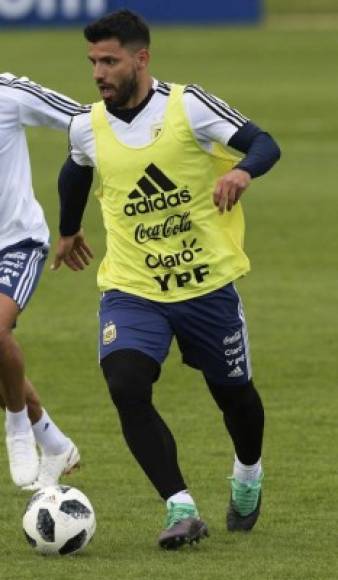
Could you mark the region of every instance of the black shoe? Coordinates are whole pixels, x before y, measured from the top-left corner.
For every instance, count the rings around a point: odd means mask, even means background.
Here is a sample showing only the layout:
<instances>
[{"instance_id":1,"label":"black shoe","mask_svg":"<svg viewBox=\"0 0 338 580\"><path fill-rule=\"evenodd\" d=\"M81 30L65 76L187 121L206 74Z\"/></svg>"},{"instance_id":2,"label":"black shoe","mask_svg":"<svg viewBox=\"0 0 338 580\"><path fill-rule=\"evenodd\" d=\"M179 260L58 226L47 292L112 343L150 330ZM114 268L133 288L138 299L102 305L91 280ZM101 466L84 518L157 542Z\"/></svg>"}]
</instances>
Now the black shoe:
<instances>
[{"instance_id":1,"label":"black shoe","mask_svg":"<svg viewBox=\"0 0 338 580\"><path fill-rule=\"evenodd\" d=\"M261 479L253 484L245 484L239 483L236 479L232 479L231 483L232 487L231 496L226 518L226 522L228 531L250 531L254 526L260 514L261 499L262 495L261 490ZM247 512L251 504L254 509L248 513ZM242 509L242 515L239 511L240 505Z\"/></svg>"},{"instance_id":2,"label":"black shoe","mask_svg":"<svg viewBox=\"0 0 338 580\"><path fill-rule=\"evenodd\" d=\"M158 542L160 546L165 549L172 550L176 549L185 544L190 544L197 543L203 538L208 536L208 529L206 525L199 517L196 507L192 505L186 504L169 503L168 507L167 526L160 534Z\"/></svg>"}]
</instances>

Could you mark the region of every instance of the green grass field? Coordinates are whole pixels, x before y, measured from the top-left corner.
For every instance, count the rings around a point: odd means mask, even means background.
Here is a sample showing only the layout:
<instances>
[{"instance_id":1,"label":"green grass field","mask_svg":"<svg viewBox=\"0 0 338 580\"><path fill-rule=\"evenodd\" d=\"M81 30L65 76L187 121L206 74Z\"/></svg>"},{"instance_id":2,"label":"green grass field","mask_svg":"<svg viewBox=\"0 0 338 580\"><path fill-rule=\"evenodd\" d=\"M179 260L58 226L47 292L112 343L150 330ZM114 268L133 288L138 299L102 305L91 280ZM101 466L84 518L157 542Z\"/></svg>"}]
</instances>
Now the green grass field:
<instances>
[{"instance_id":1,"label":"green grass field","mask_svg":"<svg viewBox=\"0 0 338 580\"><path fill-rule=\"evenodd\" d=\"M202 514L209 525L211 537L196 548L174 553L160 552L155 542L164 520L164 507L127 451L97 363L97 293L95 283L96 267L105 247L101 219L93 196L85 220L86 235L95 252L95 262L87 271L75 274L64 269L54 274L46 268L42 281L15 334L26 352L27 373L35 383L50 414L79 445L82 455L82 470L65 480L87 493L96 508L98 527L94 541L82 555L63 559L38 557L26 543L20 526L27 497L10 483L3 438L0 442L1 488L0 580L78 580L86 578L126 580L187 579L286 580L334 580L338 577L337 534L338 460L337 456L338 410L337 370L338 318L336 144L338 125L336 110L337 81L337 30L294 29L287 31L271 25L256 28L156 29L153 36L153 73L165 81L196 82L224 98L274 135L284 151L282 161L269 175L256 181L243 199L247 221L246 248L252 263L252 272L238 284L247 310L255 377L266 407L265 470L263 514L251 535L231 535L225 531L224 515L229 493L226 477L231 473L232 449L217 411L196 371L181 367L176 348L172 349L154 393L157 406L175 433L184 473ZM60 90L85 103L97 98L80 31L2 33L1 69L27 75L37 81ZM66 136L46 130L29 131L35 190L45 209L55 242L57 234L56 174L67 152Z\"/></svg>"},{"instance_id":2,"label":"green grass field","mask_svg":"<svg viewBox=\"0 0 338 580\"><path fill-rule=\"evenodd\" d=\"M264 0L265 7L268 13L287 14L297 13L300 14L312 14L325 13L332 14L338 12L338 8L336 0Z\"/></svg>"}]
</instances>

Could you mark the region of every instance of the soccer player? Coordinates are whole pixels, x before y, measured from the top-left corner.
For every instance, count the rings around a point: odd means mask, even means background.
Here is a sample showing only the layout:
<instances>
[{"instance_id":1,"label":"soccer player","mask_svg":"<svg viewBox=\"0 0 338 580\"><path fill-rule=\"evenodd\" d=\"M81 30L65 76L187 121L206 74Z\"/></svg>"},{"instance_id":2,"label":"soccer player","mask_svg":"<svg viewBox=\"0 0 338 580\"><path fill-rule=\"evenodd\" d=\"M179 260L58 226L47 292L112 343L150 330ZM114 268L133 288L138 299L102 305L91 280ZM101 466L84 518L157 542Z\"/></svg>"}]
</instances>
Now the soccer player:
<instances>
[{"instance_id":1,"label":"soccer player","mask_svg":"<svg viewBox=\"0 0 338 580\"><path fill-rule=\"evenodd\" d=\"M25 77L18 78L11 73L0 74L0 174L1 178L0 195L0 405L6 412L6 442L11 476L15 484L20 487L28 486L33 489L56 483L62 473L69 472L79 463L80 456L76 445L61 432L40 403L36 390L25 375L23 354L13 335L19 314L24 310L37 284L47 257L49 245L49 233L43 212L33 193L29 155L25 133L25 126L45 126L67 131L72 116L88 109L62 95L34 83ZM41 450L40 462L36 442Z\"/></svg>"},{"instance_id":2,"label":"soccer player","mask_svg":"<svg viewBox=\"0 0 338 580\"><path fill-rule=\"evenodd\" d=\"M221 412L235 450L230 502L227 513L227 530L251 530L260 512L262 473L261 457L264 417L263 405L252 379L247 329L242 304L234 282L249 271L249 261L243 250L243 217L239 199L252 179L266 173L280 157L280 151L272 137L222 100L193 84L184 86L158 81L149 74L149 29L145 22L131 11L123 10L108 15L84 28L93 71L102 99L92 110L73 119L70 131L71 153L59 176L61 207L60 237L54 263L55 270L63 261L74 271L85 267L81 221L92 179L92 168L96 167L99 179L98 191L107 237L107 252L99 268L98 283L102 294L100 306L100 362L112 399L117 409L127 444L143 470L167 504L167 525L158 538L160 546L170 549L198 540L208 533L179 467L174 437L152 403L152 391L174 335L177 339L184 363L200 370ZM242 160L231 155L226 149L227 144L245 155Z\"/></svg>"}]
</instances>

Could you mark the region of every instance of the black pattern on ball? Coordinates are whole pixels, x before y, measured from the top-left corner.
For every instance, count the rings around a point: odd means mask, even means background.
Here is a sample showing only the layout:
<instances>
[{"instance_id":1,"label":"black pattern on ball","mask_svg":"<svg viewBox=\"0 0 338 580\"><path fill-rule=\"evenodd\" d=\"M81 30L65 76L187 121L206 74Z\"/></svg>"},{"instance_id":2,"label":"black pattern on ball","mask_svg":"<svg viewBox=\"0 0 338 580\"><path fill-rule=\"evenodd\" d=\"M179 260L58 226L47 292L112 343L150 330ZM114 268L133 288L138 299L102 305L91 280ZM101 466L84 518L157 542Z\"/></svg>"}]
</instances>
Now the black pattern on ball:
<instances>
[{"instance_id":1,"label":"black pattern on ball","mask_svg":"<svg viewBox=\"0 0 338 580\"><path fill-rule=\"evenodd\" d=\"M81 532L72 538L67 541L64 545L59 551L60 556L61 555L66 555L80 549L81 547L85 542L87 537L87 533L86 530L82 530Z\"/></svg>"},{"instance_id":2,"label":"black pattern on ball","mask_svg":"<svg viewBox=\"0 0 338 580\"><path fill-rule=\"evenodd\" d=\"M91 510L79 501L75 499L71 500L66 500L61 503L60 507L60 511L61 511L71 516L76 519L89 518L91 514Z\"/></svg>"},{"instance_id":3,"label":"black pattern on ball","mask_svg":"<svg viewBox=\"0 0 338 580\"><path fill-rule=\"evenodd\" d=\"M37 524L37 529L43 539L47 542L55 542L55 523L48 509L42 508L38 511Z\"/></svg>"}]
</instances>

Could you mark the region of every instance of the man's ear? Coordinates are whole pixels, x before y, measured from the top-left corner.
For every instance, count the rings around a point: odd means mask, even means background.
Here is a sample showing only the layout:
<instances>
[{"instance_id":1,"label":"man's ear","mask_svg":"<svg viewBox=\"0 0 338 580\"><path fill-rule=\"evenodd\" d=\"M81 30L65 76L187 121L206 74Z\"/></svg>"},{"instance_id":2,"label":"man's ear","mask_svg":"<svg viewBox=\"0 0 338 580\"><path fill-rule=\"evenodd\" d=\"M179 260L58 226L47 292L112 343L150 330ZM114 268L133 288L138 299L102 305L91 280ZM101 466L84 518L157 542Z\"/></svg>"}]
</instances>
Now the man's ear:
<instances>
[{"instance_id":1,"label":"man's ear","mask_svg":"<svg viewBox=\"0 0 338 580\"><path fill-rule=\"evenodd\" d=\"M149 64L150 56L149 50L146 48L141 48L136 54L136 63L139 70L143 70L143 69L147 68L148 64Z\"/></svg>"}]
</instances>

